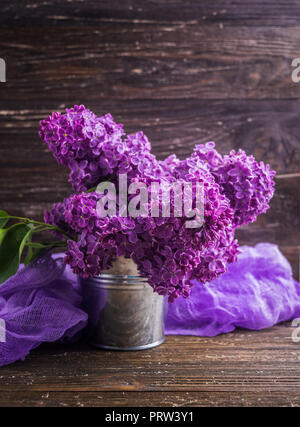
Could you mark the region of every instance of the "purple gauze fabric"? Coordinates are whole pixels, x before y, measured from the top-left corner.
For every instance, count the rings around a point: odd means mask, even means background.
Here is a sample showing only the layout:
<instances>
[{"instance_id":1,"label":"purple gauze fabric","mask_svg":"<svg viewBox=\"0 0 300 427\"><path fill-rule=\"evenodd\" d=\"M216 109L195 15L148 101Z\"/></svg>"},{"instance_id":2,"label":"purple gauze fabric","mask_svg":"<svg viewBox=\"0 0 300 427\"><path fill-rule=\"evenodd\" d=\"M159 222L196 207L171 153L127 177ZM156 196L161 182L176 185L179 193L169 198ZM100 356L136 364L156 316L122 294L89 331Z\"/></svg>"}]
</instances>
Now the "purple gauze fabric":
<instances>
[{"instance_id":1,"label":"purple gauze fabric","mask_svg":"<svg viewBox=\"0 0 300 427\"><path fill-rule=\"evenodd\" d=\"M178 298L174 303L170 303L165 328L166 334L211 336L232 331L237 327L252 329L260 329L269 327L279 322L300 317L300 284L293 279L290 265L275 245L262 243L254 247L243 247L237 263L231 264L227 273L213 282L205 285L195 284L189 299ZM23 358L34 348L43 342L51 342L60 340L69 341L77 335L87 324L87 315L80 309L81 297L76 278L68 266L64 270L63 259L46 255L37 261L21 270L13 277L0 286L0 318L6 322L6 342L0 342L0 367Z\"/></svg>"},{"instance_id":2,"label":"purple gauze fabric","mask_svg":"<svg viewBox=\"0 0 300 427\"><path fill-rule=\"evenodd\" d=\"M68 343L75 335L87 325L87 314L80 309L81 297L76 286L76 282L72 282L66 276L64 271L65 267L62 258L55 260L48 253L24 268L0 286L0 318L2 322L0 326L0 337L5 338L7 342L0 342L0 367L20 359L24 359L27 354L43 342L52 342L60 340Z\"/></svg>"},{"instance_id":3,"label":"purple gauze fabric","mask_svg":"<svg viewBox=\"0 0 300 427\"><path fill-rule=\"evenodd\" d=\"M293 279L291 266L275 244L261 243L253 247L246 246L239 248L243 251L239 254L237 262L229 265L228 272L214 281L201 286L195 284L189 299L178 299L173 305L169 304L168 316L165 330L166 334L172 334L206 336L212 336L233 331L237 327L255 330L266 328L280 322L300 317L300 284Z\"/></svg>"}]
</instances>

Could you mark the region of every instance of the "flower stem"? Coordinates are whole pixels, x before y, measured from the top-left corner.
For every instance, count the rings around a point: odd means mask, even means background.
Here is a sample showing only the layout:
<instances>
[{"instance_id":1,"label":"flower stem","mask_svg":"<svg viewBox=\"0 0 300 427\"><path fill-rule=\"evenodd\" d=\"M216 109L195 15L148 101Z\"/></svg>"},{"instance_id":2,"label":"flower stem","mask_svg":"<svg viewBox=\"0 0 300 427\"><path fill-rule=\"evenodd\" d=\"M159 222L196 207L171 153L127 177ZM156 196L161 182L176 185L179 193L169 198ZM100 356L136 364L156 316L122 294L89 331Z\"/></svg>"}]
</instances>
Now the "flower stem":
<instances>
[{"instance_id":1,"label":"flower stem","mask_svg":"<svg viewBox=\"0 0 300 427\"><path fill-rule=\"evenodd\" d=\"M30 223L39 225L45 227L46 227L45 230L49 229L58 231L60 233L73 240L73 239L70 235L60 228L56 226L42 222L34 220L28 219L30 218L26 218L15 216L8 215L6 216L1 217L1 219L17 219L22 221L26 223Z\"/></svg>"}]
</instances>

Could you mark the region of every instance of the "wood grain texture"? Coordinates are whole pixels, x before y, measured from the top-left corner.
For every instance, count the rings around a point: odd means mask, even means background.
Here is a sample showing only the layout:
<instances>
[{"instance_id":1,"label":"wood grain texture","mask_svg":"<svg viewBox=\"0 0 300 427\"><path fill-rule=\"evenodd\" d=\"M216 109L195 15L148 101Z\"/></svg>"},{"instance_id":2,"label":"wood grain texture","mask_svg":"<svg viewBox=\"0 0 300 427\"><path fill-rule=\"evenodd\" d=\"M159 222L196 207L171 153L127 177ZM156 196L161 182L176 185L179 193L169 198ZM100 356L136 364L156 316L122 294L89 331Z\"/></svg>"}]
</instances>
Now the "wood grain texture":
<instances>
[{"instance_id":1,"label":"wood grain texture","mask_svg":"<svg viewBox=\"0 0 300 427\"><path fill-rule=\"evenodd\" d=\"M40 216L42 212L39 202L54 202L71 190L66 183L66 172L57 166L37 136L39 120L47 116L52 110L60 110L75 103L84 103L98 113L112 112L129 132L143 128L153 143L153 151L160 159L173 152L182 158L189 155L195 143L214 139L221 152L240 147L254 153L258 159L268 162L281 174L300 172L299 122L298 118L300 86L291 81L291 60L298 55L300 36L297 25L300 8L298 1L277 2L270 0L263 3L256 1L145 1L79 1L61 2L52 0L42 3L22 1L1 4L0 55L7 60L7 84L0 84L0 104L1 172L8 184L0 188L0 199L10 210L14 202L21 209Z\"/></svg>"},{"instance_id":2,"label":"wood grain texture","mask_svg":"<svg viewBox=\"0 0 300 427\"><path fill-rule=\"evenodd\" d=\"M295 392L289 394L282 392L229 392L164 392L91 392L87 391L81 392L74 392L70 391L62 392L9 392L3 394L0 405L7 407L104 407L172 407L176 408L185 407L299 407L300 403L300 392Z\"/></svg>"},{"instance_id":3,"label":"wood grain texture","mask_svg":"<svg viewBox=\"0 0 300 427\"><path fill-rule=\"evenodd\" d=\"M298 137L300 130L298 116L299 104L298 100L259 101L255 100L231 100L227 101L209 100L180 100L176 101L164 100L129 100L116 102L111 100L96 102L89 99L86 104L99 115L111 112L115 117L116 121L124 123L125 129L128 133L143 129L153 144L153 151L160 159L174 152L181 158L189 156L195 144L215 140L218 149L223 153L227 153L231 149L243 148L249 153L253 153L258 159L269 163L279 174L294 173L300 173L300 153ZM63 107L76 103L80 103L80 98L75 98L72 102L60 104L47 100L47 109L41 107L37 112L32 107L32 103L27 100L23 102L23 111L15 110L11 102L7 104L5 111L0 111L0 128L2 157L1 158L1 167L18 165L22 159L26 168L33 167L39 160L40 155L42 161L51 166L55 165L55 161L47 150L45 144L38 138L39 121L48 116L49 112L57 110L63 111Z\"/></svg>"},{"instance_id":4,"label":"wood grain texture","mask_svg":"<svg viewBox=\"0 0 300 427\"><path fill-rule=\"evenodd\" d=\"M0 370L0 405L50 405L92 406L119 405L123 406L156 405L191 405L258 406L287 405L300 406L299 344L292 343L291 335L292 329L289 322L263 331L240 331L211 338L169 336L164 344L157 348L141 352L110 352L93 349L84 345L61 346L45 345L41 348L32 352L24 362L17 362Z\"/></svg>"},{"instance_id":5,"label":"wood grain texture","mask_svg":"<svg viewBox=\"0 0 300 427\"><path fill-rule=\"evenodd\" d=\"M238 27L226 24L221 29L219 24L194 22L194 25L178 24L173 25L145 23L139 20L122 23L91 23L85 22L85 26L77 26L71 19L58 28L54 25L26 27L15 21L10 25L2 26L0 32L1 55L7 60L7 89L18 89L15 94L17 100L22 101L25 93L28 100L35 101L36 96L28 82L34 82L36 91L43 93L50 100L70 103L75 96L82 100L89 93L91 100L99 104L100 100L110 98L121 100L125 99L251 99L298 98L300 93L299 86L291 81L291 60L299 55L300 33L293 28L269 27ZM76 88L75 92L70 92L70 86ZM10 100L4 94L3 100Z\"/></svg>"},{"instance_id":6,"label":"wood grain texture","mask_svg":"<svg viewBox=\"0 0 300 427\"><path fill-rule=\"evenodd\" d=\"M130 22L142 22L159 24L168 22L173 23L181 22L194 23L200 21L219 22L225 20L233 23L237 26L253 26L257 25L266 26L273 25L288 26L299 25L298 19L300 12L300 6L297 0L276 1L272 0L266 0L262 3L258 0L213 0L195 0L125 0L121 2L108 0L102 0L98 2L79 0L72 0L68 2L60 2L56 0L51 0L41 3L32 1L30 5L27 0L19 0L16 7L16 2L3 2L0 22L5 23L9 20L30 25L49 22L59 26L62 21L75 20L79 22L91 22L100 20L119 23Z\"/></svg>"},{"instance_id":7,"label":"wood grain texture","mask_svg":"<svg viewBox=\"0 0 300 427\"><path fill-rule=\"evenodd\" d=\"M0 56L7 62L7 82L0 85L0 207L12 213L42 218L44 210L71 193L66 170L58 165L38 137L39 122L51 112L82 103L98 114L109 112L131 132L142 129L152 142L153 152L161 159L174 152L181 158L188 156L196 143L214 140L222 154L241 147L277 169L276 192L270 210L255 223L238 231L239 243L251 245L264 241L276 243L292 264L295 277L299 277L300 241L300 141L299 101L300 85L292 82L292 59L300 56L300 2L296 0L121 0L74 0L63 2L57 0L37 1L0 1ZM300 406L299 350L292 342L290 325L286 324L261 332L239 332L214 338L168 337L164 345L155 349L138 353L113 353L97 351L85 346L47 346L35 351L23 362L0 369L0 406L106 406L163 406Z\"/></svg>"}]
</instances>

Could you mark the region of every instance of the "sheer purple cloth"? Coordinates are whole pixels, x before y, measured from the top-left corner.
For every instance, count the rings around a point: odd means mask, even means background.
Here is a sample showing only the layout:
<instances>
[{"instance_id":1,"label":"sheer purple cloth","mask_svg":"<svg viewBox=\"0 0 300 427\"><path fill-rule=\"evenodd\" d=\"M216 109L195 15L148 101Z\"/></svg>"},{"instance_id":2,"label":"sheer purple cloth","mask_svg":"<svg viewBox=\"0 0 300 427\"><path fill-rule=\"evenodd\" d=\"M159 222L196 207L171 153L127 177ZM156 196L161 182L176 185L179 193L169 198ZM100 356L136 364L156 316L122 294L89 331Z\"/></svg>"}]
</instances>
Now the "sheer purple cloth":
<instances>
[{"instance_id":1,"label":"sheer purple cloth","mask_svg":"<svg viewBox=\"0 0 300 427\"><path fill-rule=\"evenodd\" d=\"M0 343L0 367L20 359L24 359L27 354L43 342L52 342L60 340L69 341L79 333L87 324L87 314L80 310L81 298L75 282L71 277L66 275L62 258L55 260L48 254L22 269L14 276L7 280L4 284L0 285L0 330L0 341L6 341Z\"/></svg>"},{"instance_id":2,"label":"sheer purple cloth","mask_svg":"<svg viewBox=\"0 0 300 427\"><path fill-rule=\"evenodd\" d=\"M254 247L243 247L237 263L230 265L227 273L210 284L194 286L189 300L181 298L170 304L165 329L167 334L211 336L232 331L237 327L257 330L271 326L279 322L300 317L300 284L293 279L290 265L275 245L262 243ZM14 276L0 286L0 366L25 358L28 353L43 342L66 341L76 340L87 323L87 314L80 309L81 297L76 277L63 263L61 256L45 255L32 264L22 269Z\"/></svg>"},{"instance_id":3,"label":"sheer purple cloth","mask_svg":"<svg viewBox=\"0 0 300 427\"><path fill-rule=\"evenodd\" d=\"M280 322L300 317L300 284L293 279L291 266L275 244L261 243L253 247L243 246L237 262L230 265L227 273L215 280L203 286L195 285L189 299L178 299L173 305L169 304L168 316L165 330L166 334L172 334L206 336L212 336L233 331L237 327L255 330L266 328Z\"/></svg>"}]
</instances>

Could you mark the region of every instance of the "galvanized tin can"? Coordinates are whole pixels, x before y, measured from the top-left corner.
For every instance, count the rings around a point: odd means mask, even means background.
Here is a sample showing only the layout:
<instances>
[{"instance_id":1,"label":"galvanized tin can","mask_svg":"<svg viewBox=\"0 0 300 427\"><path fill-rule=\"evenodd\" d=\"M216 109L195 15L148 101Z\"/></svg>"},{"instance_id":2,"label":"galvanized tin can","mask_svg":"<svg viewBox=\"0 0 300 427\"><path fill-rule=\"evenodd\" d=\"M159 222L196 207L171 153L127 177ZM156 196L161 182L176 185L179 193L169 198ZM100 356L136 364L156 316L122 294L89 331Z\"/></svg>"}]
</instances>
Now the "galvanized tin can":
<instances>
[{"instance_id":1,"label":"galvanized tin can","mask_svg":"<svg viewBox=\"0 0 300 427\"><path fill-rule=\"evenodd\" d=\"M84 308L87 312L89 316L88 334L90 343L95 346L100 348L112 350L141 350L151 348L160 345L164 340L164 322L167 308L167 304L164 297L157 294L152 289L145 278L138 276L133 276L109 274L103 274L99 276L87 279L80 279L82 286Z\"/></svg>"}]
</instances>

